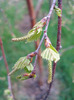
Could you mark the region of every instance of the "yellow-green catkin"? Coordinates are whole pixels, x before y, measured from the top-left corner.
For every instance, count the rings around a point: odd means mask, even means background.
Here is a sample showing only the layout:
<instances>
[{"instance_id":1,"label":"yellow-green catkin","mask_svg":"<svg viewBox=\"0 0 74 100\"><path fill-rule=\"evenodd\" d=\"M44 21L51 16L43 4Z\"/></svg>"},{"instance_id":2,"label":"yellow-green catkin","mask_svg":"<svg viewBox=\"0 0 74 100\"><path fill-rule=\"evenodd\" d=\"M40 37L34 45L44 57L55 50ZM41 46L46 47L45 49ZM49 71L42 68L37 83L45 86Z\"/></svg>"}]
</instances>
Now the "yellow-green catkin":
<instances>
[{"instance_id":1,"label":"yellow-green catkin","mask_svg":"<svg viewBox=\"0 0 74 100\"><path fill-rule=\"evenodd\" d=\"M27 38L23 37L19 37L21 38L14 38L11 40L16 41L21 41Z\"/></svg>"},{"instance_id":2,"label":"yellow-green catkin","mask_svg":"<svg viewBox=\"0 0 74 100\"><path fill-rule=\"evenodd\" d=\"M13 38L12 41L22 41L27 39L31 37L34 33L30 33L32 34L29 34L25 36L17 38Z\"/></svg>"},{"instance_id":3,"label":"yellow-green catkin","mask_svg":"<svg viewBox=\"0 0 74 100\"><path fill-rule=\"evenodd\" d=\"M49 85L52 81L52 61L48 61L48 81L47 81Z\"/></svg>"}]
</instances>

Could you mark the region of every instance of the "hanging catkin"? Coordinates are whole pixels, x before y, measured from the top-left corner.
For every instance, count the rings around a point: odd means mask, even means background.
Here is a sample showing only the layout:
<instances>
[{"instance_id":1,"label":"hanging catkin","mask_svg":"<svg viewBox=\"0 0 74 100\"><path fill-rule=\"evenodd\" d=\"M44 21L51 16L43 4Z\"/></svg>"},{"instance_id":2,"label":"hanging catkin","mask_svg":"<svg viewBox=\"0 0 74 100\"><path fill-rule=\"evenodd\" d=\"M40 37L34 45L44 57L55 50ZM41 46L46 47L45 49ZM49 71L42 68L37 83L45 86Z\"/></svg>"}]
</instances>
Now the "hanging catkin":
<instances>
[{"instance_id":1,"label":"hanging catkin","mask_svg":"<svg viewBox=\"0 0 74 100\"><path fill-rule=\"evenodd\" d=\"M52 82L52 61L48 61L48 84Z\"/></svg>"}]
</instances>

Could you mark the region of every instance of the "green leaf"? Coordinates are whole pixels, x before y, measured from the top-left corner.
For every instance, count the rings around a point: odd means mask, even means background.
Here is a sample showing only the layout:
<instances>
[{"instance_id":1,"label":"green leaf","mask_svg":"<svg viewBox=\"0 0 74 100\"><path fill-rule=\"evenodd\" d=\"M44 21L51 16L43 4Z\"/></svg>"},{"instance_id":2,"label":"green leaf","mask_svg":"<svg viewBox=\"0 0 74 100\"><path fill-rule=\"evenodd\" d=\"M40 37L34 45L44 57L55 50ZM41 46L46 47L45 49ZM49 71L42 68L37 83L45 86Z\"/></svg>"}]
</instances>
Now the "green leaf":
<instances>
[{"instance_id":1,"label":"green leaf","mask_svg":"<svg viewBox=\"0 0 74 100\"><path fill-rule=\"evenodd\" d=\"M55 11L58 16L61 17L61 10L62 9L58 8L58 6L55 6Z\"/></svg>"},{"instance_id":2,"label":"green leaf","mask_svg":"<svg viewBox=\"0 0 74 100\"><path fill-rule=\"evenodd\" d=\"M27 69L29 68L25 67L24 68L24 72L27 73L31 73L32 71L31 69L31 71Z\"/></svg>"},{"instance_id":3,"label":"green leaf","mask_svg":"<svg viewBox=\"0 0 74 100\"><path fill-rule=\"evenodd\" d=\"M21 57L15 64L13 67L13 69L17 69L15 68L19 69L23 69L25 66L29 65L30 61L30 60L26 58L28 57Z\"/></svg>"},{"instance_id":4,"label":"green leaf","mask_svg":"<svg viewBox=\"0 0 74 100\"><path fill-rule=\"evenodd\" d=\"M58 53L58 52L51 44L50 47L54 52Z\"/></svg>"},{"instance_id":5,"label":"green leaf","mask_svg":"<svg viewBox=\"0 0 74 100\"><path fill-rule=\"evenodd\" d=\"M57 62L60 58L60 55L59 54L53 46L50 46L50 48L46 48L41 54L42 58L48 60Z\"/></svg>"},{"instance_id":6,"label":"green leaf","mask_svg":"<svg viewBox=\"0 0 74 100\"><path fill-rule=\"evenodd\" d=\"M21 41L26 40L32 36L34 35L34 34L33 30L28 31L32 33L30 34L28 34L25 36L17 38L13 38L12 41Z\"/></svg>"},{"instance_id":7,"label":"green leaf","mask_svg":"<svg viewBox=\"0 0 74 100\"><path fill-rule=\"evenodd\" d=\"M33 69L33 65L31 64L29 59L26 58L28 57L21 57L15 64L13 68L12 72L9 73L9 75L13 74L14 72L20 69L24 69L25 67L29 70L27 71L32 71Z\"/></svg>"},{"instance_id":8,"label":"green leaf","mask_svg":"<svg viewBox=\"0 0 74 100\"><path fill-rule=\"evenodd\" d=\"M38 22L33 28L33 29L30 30L26 36L21 37L17 38L13 38L12 41L21 41L26 40L28 42L34 41L35 40L36 42L37 38L38 40L41 35L43 25L44 27L44 22L42 22L42 20Z\"/></svg>"},{"instance_id":9,"label":"green leaf","mask_svg":"<svg viewBox=\"0 0 74 100\"><path fill-rule=\"evenodd\" d=\"M36 40L34 41L38 40L41 35L42 31L42 28L40 28L38 29L33 31L34 33L31 37L27 39L27 42L30 42ZM30 32L29 34L31 34Z\"/></svg>"},{"instance_id":10,"label":"green leaf","mask_svg":"<svg viewBox=\"0 0 74 100\"><path fill-rule=\"evenodd\" d=\"M41 19L40 21L35 24L34 27L34 28L41 27L39 28L43 27L43 23Z\"/></svg>"},{"instance_id":11,"label":"green leaf","mask_svg":"<svg viewBox=\"0 0 74 100\"><path fill-rule=\"evenodd\" d=\"M29 70L27 71L33 71L33 66L30 62L30 64L25 67Z\"/></svg>"}]
</instances>

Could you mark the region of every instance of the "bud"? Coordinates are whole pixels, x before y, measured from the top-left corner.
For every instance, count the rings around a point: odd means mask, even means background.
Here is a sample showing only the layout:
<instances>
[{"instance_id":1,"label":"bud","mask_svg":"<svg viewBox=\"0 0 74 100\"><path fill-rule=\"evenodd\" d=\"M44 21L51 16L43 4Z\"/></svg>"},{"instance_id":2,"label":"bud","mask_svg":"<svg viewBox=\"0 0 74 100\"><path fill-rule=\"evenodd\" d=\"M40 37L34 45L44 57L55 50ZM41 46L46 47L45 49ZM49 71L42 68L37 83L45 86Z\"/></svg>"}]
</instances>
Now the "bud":
<instances>
[{"instance_id":1,"label":"bud","mask_svg":"<svg viewBox=\"0 0 74 100\"><path fill-rule=\"evenodd\" d=\"M14 63L13 70L8 74L11 75L15 72L21 69L24 69L26 67L28 71L32 71L33 70L33 66L30 61L29 58L28 60L26 55L25 57L21 57L15 64Z\"/></svg>"},{"instance_id":2,"label":"bud","mask_svg":"<svg viewBox=\"0 0 74 100\"><path fill-rule=\"evenodd\" d=\"M5 89L4 91L4 95L10 95L10 93L11 93L9 89Z\"/></svg>"},{"instance_id":3,"label":"bud","mask_svg":"<svg viewBox=\"0 0 74 100\"><path fill-rule=\"evenodd\" d=\"M31 78L36 78L36 77L35 73L25 73L25 74L17 76L16 78L21 80L25 80Z\"/></svg>"},{"instance_id":4,"label":"bud","mask_svg":"<svg viewBox=\"0 0 74 100\"><path fill-rule=\"evenodd\" d=\"M58 16L61 17L61 10L62 9L58 8L58 6L55 6L55 11Z\"/></svg>"},{"instance_id":5,"label":"bud","mask_svg":"<svg viewBox=\"0 0 74 100\"><path fill-rule=\"evenodd\" d=\"M45 38L45 46L46 48L50 47L51 42L48 37L47 35Z\"/></svg>"},{"instance_id":6,"label":"bud","mask_svg":"<svg viewBox=\"0 0 74 100\"><path fill-rule=\"evenodd\" d=\"M46 24L47 17L45 17L42 19L34 25L34 28L41 28L45 26Z\"/></svg>"}]
</instances>

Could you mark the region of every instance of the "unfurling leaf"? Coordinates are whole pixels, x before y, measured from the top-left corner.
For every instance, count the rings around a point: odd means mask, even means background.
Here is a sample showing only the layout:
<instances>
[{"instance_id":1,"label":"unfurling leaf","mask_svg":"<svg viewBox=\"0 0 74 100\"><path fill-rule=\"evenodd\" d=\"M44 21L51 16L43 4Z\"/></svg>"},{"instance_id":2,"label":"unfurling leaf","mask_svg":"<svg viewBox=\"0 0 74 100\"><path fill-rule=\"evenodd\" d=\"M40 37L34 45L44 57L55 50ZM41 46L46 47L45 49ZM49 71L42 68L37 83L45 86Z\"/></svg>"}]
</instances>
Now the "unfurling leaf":
<instances>
[{"instance_id":1,"label":"unfurling leaf","mask_svg":"<svg viewBox=\"0 0 74 100\"><path fill-rule=\"evenodd\" d=\"M36 40L41 36L42 28L46 23L46 19L48 18L45 17L36 24L35 25L33 28L33 29L30 30L26 36L21 37L17 38L13 38L12 41L18 41L27 40L25 41L30 42Z\"/></svg>"},{"instance_id":2,"label":"unfurling leaf","mask_svg":"<svg viewBox=\"0 0 74 100\"><path fill-rule=\"evenodd\" d=\"M28 31L32 33L30 34L28 34L25 36L17 38L13 38L12 41L21 41L26 40L32 36L34 35L34 34L33 30Z\"/></svg>"},{"instance_id":3,"label":"unfurling leaf","mask_svg":"<svg viewBox=\"0 0 74 100\"><path fill-rule=\"evenodd\" d=\"M61 17L61 10L62 9L58 8L58 6L55 6L55 11L58 16Z\"/></svg>"},{"instance_id":4,"label":"unfurling leaf","mask_svg":"<svg viewBox=\"0 0 74 100\"><path fill-rule=\"evenodd\" d=\"M42 30L42 28L37 28L39 29L34 28L30 30L27 35L19 38L13 38L12 41L21 41L26 40L28 42L36 40L40 37Z\"/></svg>"},{"instance_id":5,"label":"unfurling leaf","mask_svg":"<svg viewBox=\"0 0 74 100\"><path fill-rule=\"evenodd\" d=\"M38 28L43 27L46 23L47 17L45 17L42 19L34 25L34 28Z\"/></svg>"},{"instance_id":6,"label":"unfurling leaf","mask_svg":"<svg viewBox=\"0 0 74 100\"><path fill-rule=\"evenodd\" d=\"M48 61L48 83L49 85L52 81L52 61Z\"/></svg>"},{"instance_id":7,"label":"unfurling leaf","mask_svg":"<svg viewBox=\"0 0 74 100\"><path fill-rule=\"evenodd\" d=\"M50 61L54 61L57 62L60 58L60 56L56 49L51 45L50 46L50 47L45 49L41 54L42 58L45 59L49 61L50 59Z\"/></svg>"},{"instance_id":8,"label":"unfurling leaf","mask_svg":"<svg viewBox=\"0 0 74 100\"><path fill-rule=\"evenodd\" d=\"M33 31L34 34L29 38L28 37L27 42L30 42L36 40L34 41L38 40L41 35L42 31L42 28L40 28L38 29ZM30 32L29 34L31 34Z\"/></svg>"},{"instance_id":9,"label":"unfurling leaf","mask_svg":"<svg viewBox=\"0 0 74 100\"><path fill-rule=\"evenodd\" d=\"M10 75L14 73L14 72L20 69L24 69L25 67L29 70L27 71L32 71L33 69L33 65L31 64L29 59L26 58L28 57L21 57L15 64L12 71L8 74Z\"/></svg>"}]
</instances>

